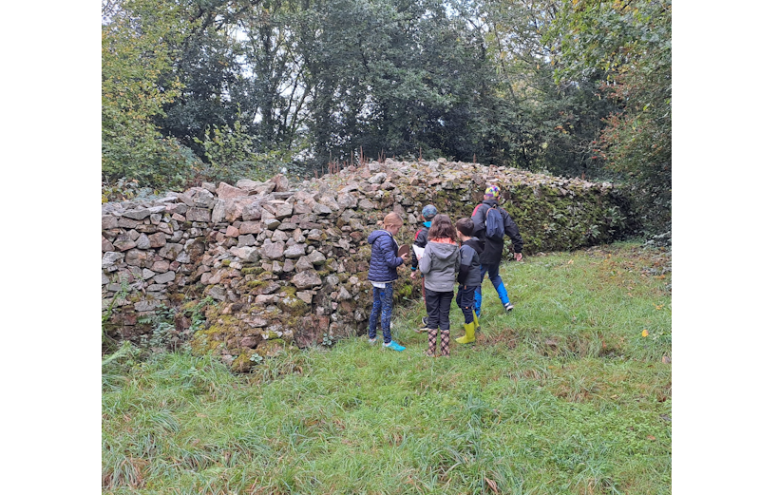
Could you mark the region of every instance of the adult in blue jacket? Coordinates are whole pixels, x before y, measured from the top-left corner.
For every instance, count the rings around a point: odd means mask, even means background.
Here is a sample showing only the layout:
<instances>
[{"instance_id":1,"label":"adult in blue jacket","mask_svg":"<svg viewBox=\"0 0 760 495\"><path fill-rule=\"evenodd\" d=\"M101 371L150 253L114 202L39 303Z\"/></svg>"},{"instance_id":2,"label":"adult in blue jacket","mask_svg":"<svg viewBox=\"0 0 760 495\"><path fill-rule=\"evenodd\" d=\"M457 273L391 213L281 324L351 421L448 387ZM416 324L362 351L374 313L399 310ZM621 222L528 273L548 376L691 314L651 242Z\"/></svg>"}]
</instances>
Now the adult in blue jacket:
<instances>
[{"instance_id":1,"label":"adult in blue jacket","mask_svg":"<svg viewBox=\"0 0 760 495\"><path fill-rule=\"evenodd\" d=\"M392 340L390 327L393 299L393 282L398 278L397 267L406 262L410 254L406 253L399 258L398 253L399 246L394 237L399 231L403 223L399 215L394 212L389 214L384 218L383 229L374 231L368 236L368 243L372 246L368 279L373 286L373 306L369 321L368 335L370 344L374 344L376 340L377 325L379 318L383 334L384 347L397 351L402 351L406 348Z\"/></svg>"}]
</instances>

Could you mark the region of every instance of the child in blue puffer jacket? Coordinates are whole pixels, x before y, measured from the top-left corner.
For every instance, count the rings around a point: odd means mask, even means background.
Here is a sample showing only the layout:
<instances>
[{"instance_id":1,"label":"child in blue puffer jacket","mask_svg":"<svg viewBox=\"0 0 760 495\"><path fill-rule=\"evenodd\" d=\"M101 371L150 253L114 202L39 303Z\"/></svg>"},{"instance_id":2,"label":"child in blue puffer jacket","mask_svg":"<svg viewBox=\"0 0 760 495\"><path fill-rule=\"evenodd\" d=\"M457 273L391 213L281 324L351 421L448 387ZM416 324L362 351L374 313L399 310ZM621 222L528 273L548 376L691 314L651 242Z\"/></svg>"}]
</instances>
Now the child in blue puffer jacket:
<instances>
[{"instance_id":1,"label":"child in blue puffer jacket","mask_svg":"<svg viewBox=\"0 0 760 495\"><path fill-rule=\"evenodd\" d=\"M398 278L397 267L406 262L409 256L408 252L399 258L398 253L399 247L393 236L397 235L404 222L397 213L393 212L384 217L383 229L374 231L368 236L368 243L372 246L368 279L373 284L373 306L369 321L368 335L370 344L375 344L379 316L383 335L384 347L401 352L406 348L392 340L390 328L393 298L393 282Z\"/></svg>"}]
</instances>

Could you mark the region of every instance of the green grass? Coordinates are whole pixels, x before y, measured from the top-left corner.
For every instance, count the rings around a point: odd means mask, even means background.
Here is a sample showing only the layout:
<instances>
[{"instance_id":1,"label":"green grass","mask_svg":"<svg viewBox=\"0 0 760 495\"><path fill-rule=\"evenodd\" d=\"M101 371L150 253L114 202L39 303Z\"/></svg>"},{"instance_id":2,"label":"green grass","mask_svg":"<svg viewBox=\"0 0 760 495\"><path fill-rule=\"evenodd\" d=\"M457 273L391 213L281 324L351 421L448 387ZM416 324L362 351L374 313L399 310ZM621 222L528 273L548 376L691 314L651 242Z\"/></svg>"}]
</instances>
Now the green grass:
<instances>
[{"instance_id":1,"label":"green grass","mask_svg":"<svg viewBox=\"0 0 760 495\"><path fill-rule=\"evenodd\" d=\"M367 345L366 336L342 340L333 347L290 352L265 361L249 375L233 375L217 361L181 353L157 355L144 362L132 361L128 352L103 369L103 488L105 493L175 494L314 494L321 493L413 494L482 493L537 494L665 494L671 492L671 349L670 259L667 253L641 249L630 243L610 247L526 258L523 263L508 263L501 271L516 309L506 316L490 283L486 280L481 334L473 347L452 343L452 358L425 358L426 335L413 332L424 311L421 304L395 310L393 334L408 350L398 353ZM452 305L452 338L461 334L462 314Z\"/></svg>"}]
</instances>

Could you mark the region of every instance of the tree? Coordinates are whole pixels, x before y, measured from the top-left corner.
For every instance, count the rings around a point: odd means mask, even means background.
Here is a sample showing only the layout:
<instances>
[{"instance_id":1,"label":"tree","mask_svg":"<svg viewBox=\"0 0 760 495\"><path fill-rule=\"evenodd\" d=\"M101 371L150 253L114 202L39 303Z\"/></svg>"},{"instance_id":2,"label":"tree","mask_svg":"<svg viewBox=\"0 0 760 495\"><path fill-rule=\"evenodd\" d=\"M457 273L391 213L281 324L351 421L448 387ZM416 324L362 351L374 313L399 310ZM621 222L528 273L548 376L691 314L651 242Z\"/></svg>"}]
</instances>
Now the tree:
<instances>
[{"instance_id":1,"label":"tree","mask_svg":"<svg viewBox=\"0 0 760 495\"><path fill-rule=\"evenodd\" d=\"M599 140L597 151L611 169L626 174L638 191L635 197L639 202L640 215L645 233L669 233L671 226L671 132L671 29L672 9L671 0L636 0L626 1L576 0L563 6L553 32L556 37L557 79L570 80L587 77L593 73L601 74L599 85L602 92L621 107L621 111L610 114Z\"/></svg>"},{"instance_id":2,"label":"tree","mask_svg":"<svg viewBox=\"0 0 760 495\"><path fill-rule=\"evenodd\" d=\"M148 186L180 184L186 180L188 164L192 162L191 157L176 141L165 139L154 125L154 118L163 114L163 105L175 99L181 86L177 79L162 77L171 67L170 42L177 42L182 39L186 25L178 7L173 3L160 4L150 0L115 0L104 3L102 37L102 124L103 174L106 181L122 178L136 179Z\"/></svg>"}]
</instances>

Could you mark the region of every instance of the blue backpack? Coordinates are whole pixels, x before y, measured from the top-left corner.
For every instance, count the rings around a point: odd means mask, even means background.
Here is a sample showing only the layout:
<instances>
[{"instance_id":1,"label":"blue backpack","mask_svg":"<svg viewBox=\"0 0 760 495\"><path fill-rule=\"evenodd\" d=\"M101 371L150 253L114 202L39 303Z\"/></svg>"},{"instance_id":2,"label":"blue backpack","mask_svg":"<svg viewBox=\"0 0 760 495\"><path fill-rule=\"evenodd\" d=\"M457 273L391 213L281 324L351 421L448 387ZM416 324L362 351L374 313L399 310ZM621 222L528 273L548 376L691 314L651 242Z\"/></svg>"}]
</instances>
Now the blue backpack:
<instances>
[{"instance_id":1,"label":"blue backpack","mask_svg":"<svg viewBox=\"0 0 760 495\"><path fill-rule=\"evenodd\" d=\"M502 240L505 234L503 215L500 212L498 207L492 207L487 210L485 223L486 225L485 233L487 238L498 240Z\"/></svg>"}]
</instances>

